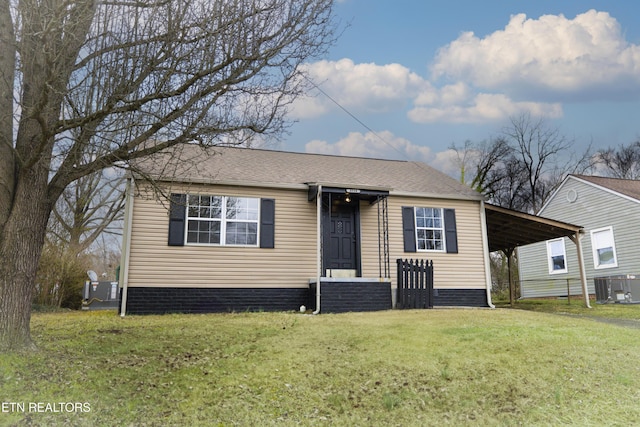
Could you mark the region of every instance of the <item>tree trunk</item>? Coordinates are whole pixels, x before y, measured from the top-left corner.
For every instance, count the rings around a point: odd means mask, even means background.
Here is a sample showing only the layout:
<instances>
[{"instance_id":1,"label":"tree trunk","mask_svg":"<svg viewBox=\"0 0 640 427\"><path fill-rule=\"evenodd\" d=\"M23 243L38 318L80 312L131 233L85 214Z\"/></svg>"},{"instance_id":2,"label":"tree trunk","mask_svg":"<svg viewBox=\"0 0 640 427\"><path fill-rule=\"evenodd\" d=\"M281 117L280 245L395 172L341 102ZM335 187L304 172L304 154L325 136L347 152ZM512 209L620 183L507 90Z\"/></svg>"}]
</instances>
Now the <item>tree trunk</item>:
<instances>
[{"instance_id":1,"label":"tree trunk","mask_svg":"<svg viewBox=\"0 0 640 427\"><path fill-rule=\"evenodd\" d=\"M15 67L15 41L9 1L0 3L0 234L12 208L9 202L12 198L15 182L15 175L13 144L14 85Z\"/></svg>"},{"instance_id":2,"label":"tree trunk","mask_svg":"<svg viewBox=\"0 0 640 427\"><path fill-rule=\"evenodd\" d=\"M24 348L34 348L30 333L31 306L35 288L35 279L44 241L50 208L46 192L46 171L42 168L35 168L17 181L16 194L11 213L0 236L0 317L0 351L18 350ZM44 184L42 174L45 176Z\"/></svg>"}]
</instances>

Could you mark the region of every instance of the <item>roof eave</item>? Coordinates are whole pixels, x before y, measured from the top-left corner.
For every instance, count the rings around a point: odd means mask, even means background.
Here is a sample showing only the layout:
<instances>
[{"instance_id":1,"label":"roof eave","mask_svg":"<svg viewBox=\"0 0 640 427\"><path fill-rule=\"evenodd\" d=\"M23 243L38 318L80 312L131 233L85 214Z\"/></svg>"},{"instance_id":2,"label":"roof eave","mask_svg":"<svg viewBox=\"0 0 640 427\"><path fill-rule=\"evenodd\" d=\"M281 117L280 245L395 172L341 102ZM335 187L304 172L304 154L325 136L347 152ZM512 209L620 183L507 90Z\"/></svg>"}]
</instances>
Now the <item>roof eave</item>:
<instances>
[{"instance_id":1,"label":"roof eave","mask_svg":"<svg viewBox=\"0 0 640 427\"><path fill-rule=\"evenodd\" d=\"M321 185L324 187L333 187L349 189L356 189L389 192L389 196L420 198L435 199L458 200L481 201L485 200L484 196L478 193L477 195L449 193L416 192L397 190L388 187L338 183L334 182L281 183L271 182L260 182L245 180L213 180L202 178L176 179L164 177L150 177L159 183L168 184L197 185L212 185L244 187L286 189L291 190L308 190L309 186L314 185ZM146 180L146 177L134 174L134 179L139 179Z\"/></svg>"},{"instance_id":2,"label":"roof eave","mask_svg":"<svg viewBox=\"0 0 640 427\"><path fill-rule=\"evenodd\" d=\"M413 192L405 191L390 191L390 195L394 196L403 197L425 198L436 199L458 200L481 201L485 201L486 199L483 195L479 193L475 194L466 194L444 193Z\"/></svg>"}]
</instances>

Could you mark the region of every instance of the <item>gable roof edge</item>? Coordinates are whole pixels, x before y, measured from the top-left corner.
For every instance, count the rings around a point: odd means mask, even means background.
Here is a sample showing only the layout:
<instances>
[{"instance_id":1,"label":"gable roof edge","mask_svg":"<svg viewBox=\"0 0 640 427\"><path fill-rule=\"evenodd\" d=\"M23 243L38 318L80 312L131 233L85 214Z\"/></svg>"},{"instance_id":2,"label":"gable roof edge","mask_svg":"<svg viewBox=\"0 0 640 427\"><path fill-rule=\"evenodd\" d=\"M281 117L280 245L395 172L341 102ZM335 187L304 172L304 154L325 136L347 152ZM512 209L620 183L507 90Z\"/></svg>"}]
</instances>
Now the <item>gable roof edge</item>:
<instances>
[{"instance_id":1,"label":"gable roof edge","mask_svg":"<svg viewBox=\"0 0 640 427\"><path fill-rule=\"evenodd\" d=\"M553 192L551 195L536 214L538 216L542 215L542 214L545 209L555 197L558 193L561 190L568 180L573 175L569 174L563 180Z\"/></svg>"},{"instance_id":2,"label":"gable roof edge","mask_svg":"<svg viewBox=\"0 0 640 427\"><path fill-rule=\"evenodd\" d=\"M588 185L602 190L606 192L620 197L627 200L640 204L640 199L635 198L624 194L612 189L581 178L577 176L573 175L568 176L580 182Z\"/></svg>"}]
</instances>

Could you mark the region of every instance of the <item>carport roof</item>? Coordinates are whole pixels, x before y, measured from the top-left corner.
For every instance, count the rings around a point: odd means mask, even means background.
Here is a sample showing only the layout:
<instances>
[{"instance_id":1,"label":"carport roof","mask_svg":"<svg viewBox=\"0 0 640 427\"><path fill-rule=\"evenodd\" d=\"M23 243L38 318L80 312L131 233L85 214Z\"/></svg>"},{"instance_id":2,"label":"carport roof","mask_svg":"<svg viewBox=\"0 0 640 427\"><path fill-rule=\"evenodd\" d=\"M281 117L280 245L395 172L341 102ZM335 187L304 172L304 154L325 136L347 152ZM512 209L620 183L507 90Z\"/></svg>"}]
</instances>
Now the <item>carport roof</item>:
<instances>
[{"instance_id":1,"label":"carport roof","mask_svg":"<svg viewBox=\"0 0 640 427\"><path fill-rule=\"evenodd\" d=\"M577 235L584 227L521 212L485 203L485 210L489 251L512 250L520 246L561 237Z\"/></svg>"}]
</instances>

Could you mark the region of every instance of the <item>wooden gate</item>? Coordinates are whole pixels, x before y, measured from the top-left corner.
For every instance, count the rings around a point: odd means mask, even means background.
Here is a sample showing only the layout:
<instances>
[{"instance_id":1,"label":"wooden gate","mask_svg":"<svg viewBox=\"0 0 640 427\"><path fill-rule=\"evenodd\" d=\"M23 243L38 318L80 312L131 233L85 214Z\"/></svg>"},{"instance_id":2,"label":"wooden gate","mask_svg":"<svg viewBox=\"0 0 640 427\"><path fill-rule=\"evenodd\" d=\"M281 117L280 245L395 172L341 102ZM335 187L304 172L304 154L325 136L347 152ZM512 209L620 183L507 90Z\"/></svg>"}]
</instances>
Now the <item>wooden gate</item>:
<instances>
[{"instance_id":1,"label":"wooden gate","mask_svg":"<svg viewBox=\"0 0 640 427\"><path fill-rule=\"evenodd\" d=\"M397 307L403 309L429 308L433 308L433 261L426 260L407 260L397 259L397 281L398 285L397 294Z\"/></svg>"}]
</instances>

